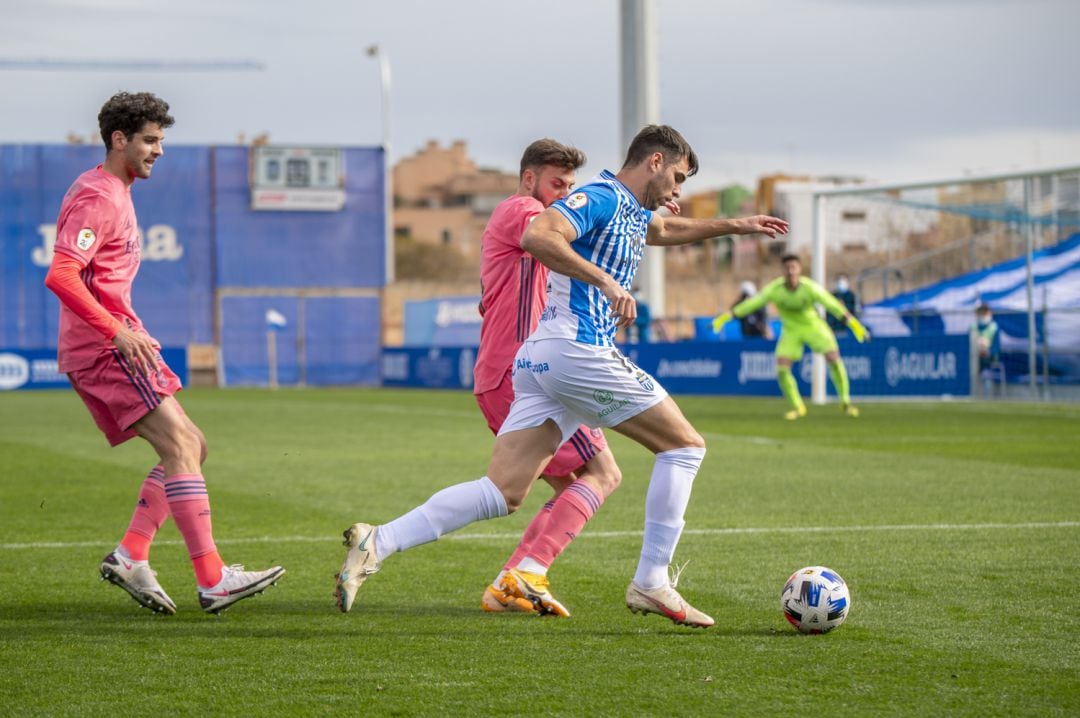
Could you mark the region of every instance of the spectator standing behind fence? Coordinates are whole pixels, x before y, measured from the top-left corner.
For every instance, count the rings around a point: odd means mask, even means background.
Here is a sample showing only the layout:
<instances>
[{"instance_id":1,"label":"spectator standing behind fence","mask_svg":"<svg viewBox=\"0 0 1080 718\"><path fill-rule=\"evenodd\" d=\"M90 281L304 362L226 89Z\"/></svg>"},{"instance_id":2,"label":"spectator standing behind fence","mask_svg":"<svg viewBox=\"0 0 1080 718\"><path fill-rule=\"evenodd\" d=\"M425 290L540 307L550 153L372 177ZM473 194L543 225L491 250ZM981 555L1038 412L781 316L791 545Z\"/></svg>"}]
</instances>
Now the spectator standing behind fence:
<instances>
[{"instance_id":1,"label":"spectator standing behind fence","mask_svg":"<svg viewBox=\"0 0 1080 718\"><path fill-rule=\"evenodd\" d=\"M832 294L846 309L850 315L858 318L860 311L858 298L850 286L849 277L845 274L838 274ZM841 320L828 313L826 318L831 329L838 335L848 333L847 325Z\"/></svg>"},{"instance_id":2,"label":"spectator standing behind fence","mask_svg":"<svg viewBox=\"0 0 1080 718\"><path fill-rule=\"evenodd\" d=\"M1000 334L991 309L987 304L983 303L976 308L976 320L972 329L978 352L978 359L979 375L983 382L986 394L990 393L994 377L994 372L1000 364Z\"/></svg>"},{"instance_id":3,"label":"spectator standing behind fence","mask_svg":"<svg viewBox=\"0 0 1080 718\"><path fill-rule=\"evenodd\" d=\"M739 319L742 334L744 338L759 338L767 340L771 340L775 338L768 322L767 310L763 307ZM730 308L756 295L757 291L756 285L750 281L744 281L740 286L740 295Z\"/></svg>"}]
</instances>

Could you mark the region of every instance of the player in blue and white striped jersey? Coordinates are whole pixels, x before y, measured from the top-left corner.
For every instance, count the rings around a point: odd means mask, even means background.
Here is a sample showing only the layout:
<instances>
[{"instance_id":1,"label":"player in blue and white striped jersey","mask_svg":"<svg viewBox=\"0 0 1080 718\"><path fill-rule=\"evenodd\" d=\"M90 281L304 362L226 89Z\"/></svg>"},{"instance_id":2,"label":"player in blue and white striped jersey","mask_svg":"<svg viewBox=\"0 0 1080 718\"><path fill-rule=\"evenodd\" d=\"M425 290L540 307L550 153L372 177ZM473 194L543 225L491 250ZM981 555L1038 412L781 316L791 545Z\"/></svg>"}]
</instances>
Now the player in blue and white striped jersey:
<instances>
[{"instance_id":1,"label":"player in blue and white striped jersey","mask_svg":"<svg viewBox=\"0 0 1080 718\"><path fill-rule=\"evenodd\" d=\"M642 207L637 198L611 173L605 170L596 178L573 194L551 205L561 213L572 226L577 238L570 244L577 255L608 274L623 287L629 288L638 265L643 257L649 223L653 216L652 210ZM617 318L612 317L607 299L599 288L587 282L561 274L549 274L547 305L537 329L532 336L532 340L559 337L598 346L613 346Z\"/></svg>"},{"instance_id":2,"label":"player in blue and white striped jersey","mask_svg":"<svg viewBox=\"0 0 1080 718\"><path fill-rule=\"evenodd\" d=\"M626 593L626 603L633 612L657 613L685 626L713 626L713 618L689 605L675 589L677 573L669 578L669 570L684 523L691 487L705 453L704 441L660 384L620 353L613 343L617 328L631 326L637 314L631 287L646 245L677 245L728 234L786 234L787 222L762 215L743 219L662 217L654 211L679 197L684 181L698 170L697 157L685 139L670 126L649 125L636 135L618 174L607 172L537 216L522 236L521 246L550 269L548 302L538 326L516 355L513 370L514 403L498 434L487 474L477 481L461 483L439 491L419 507L384 525L355 524L344 533L348 552L337 582L338 607L348 612L360 586L391 554L432 540L475 521L500 516L517 509L557 449L582 425L613 428L656 454L646 500L644 541L637 569ZM535 605L541 613L554 613L547 606L561 605L548 592L547 565L529 555L504 577L504 585ZM561 494L552 511L558 511L565 498Z\"/></svg>"}]
</instances>

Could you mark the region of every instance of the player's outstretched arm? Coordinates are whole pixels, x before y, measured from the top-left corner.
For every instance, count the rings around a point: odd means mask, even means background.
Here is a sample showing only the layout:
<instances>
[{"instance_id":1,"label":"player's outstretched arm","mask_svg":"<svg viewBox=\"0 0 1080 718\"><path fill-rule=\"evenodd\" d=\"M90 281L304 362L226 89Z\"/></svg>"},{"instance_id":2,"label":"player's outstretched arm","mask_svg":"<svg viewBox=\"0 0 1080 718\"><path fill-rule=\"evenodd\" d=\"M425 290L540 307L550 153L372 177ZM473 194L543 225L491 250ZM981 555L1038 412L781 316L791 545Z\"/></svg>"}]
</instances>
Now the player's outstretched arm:
<instances>
[{"instance_id":1,"label":"player's outstretched arm","mask_svg":"<svg viewBox=\"0 0 1080 718\"><path fill-rule=\"evenodd\" d=\"M850 314L847 314L845 319L848 327L852 333L853 337L860 343L863 343L871 338L868 330L857 318Z\"/></svg>"},{"instance_id":2,"label":"player's outstretched arm","mask_svg":"<svg viewBox=\"0 0 1080 718\"><path fill-rule=\"evenodd\" d=\"M761 233L773 237L787 233L789 226L785 220L765 215L734 219L720 218L695 219L674 216L662 217L654 213L653 218L649 225L648 244L656 246L666 246L690 243L713 237L734 234L750 234Z\"/></svg>"},{"instance_id":3,"label":"player's outstretched arm","mask_svg":"<svg viewBox=\"0 0 1080 718\"><path fill-rule=\"evenodd\" d=\"M609 301L613 316L619 316L618 325L623 328L632 325L637 316L636 302L630 292L626 290L609 274L576 253L569 244L577 238L575 227L557 210L549 208L535 218L526 230L521 241L522 248L551 270L597 287Z\"/></svg>"}]
</instances>

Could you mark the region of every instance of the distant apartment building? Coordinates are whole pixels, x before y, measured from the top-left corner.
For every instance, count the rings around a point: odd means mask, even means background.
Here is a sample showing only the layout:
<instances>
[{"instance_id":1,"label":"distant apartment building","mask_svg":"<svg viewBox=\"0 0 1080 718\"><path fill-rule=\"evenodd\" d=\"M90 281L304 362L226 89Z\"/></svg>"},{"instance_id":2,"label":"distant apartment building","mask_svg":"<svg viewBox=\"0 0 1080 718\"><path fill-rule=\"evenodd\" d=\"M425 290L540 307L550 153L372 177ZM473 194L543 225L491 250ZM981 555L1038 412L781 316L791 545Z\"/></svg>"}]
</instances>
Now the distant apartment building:
<instances>
[{"instance_id":1,"label":"distant apartment building","mask_svg":"<svg viewBox=\"0 0 1080 718\"><path fill-rule=\"evenodd\" d=\"M416 153L399 161L393 171L393 185L395 204L393 221L396 235L409 237L415 241L452 247L466 257L479 260L481 234L490 214L498 203L516 191L519 178L514 174L478 167L468 155L465 141L457 140L444 148L435 140L430 140L425 147Z\"/></svg>"}]
</instances>

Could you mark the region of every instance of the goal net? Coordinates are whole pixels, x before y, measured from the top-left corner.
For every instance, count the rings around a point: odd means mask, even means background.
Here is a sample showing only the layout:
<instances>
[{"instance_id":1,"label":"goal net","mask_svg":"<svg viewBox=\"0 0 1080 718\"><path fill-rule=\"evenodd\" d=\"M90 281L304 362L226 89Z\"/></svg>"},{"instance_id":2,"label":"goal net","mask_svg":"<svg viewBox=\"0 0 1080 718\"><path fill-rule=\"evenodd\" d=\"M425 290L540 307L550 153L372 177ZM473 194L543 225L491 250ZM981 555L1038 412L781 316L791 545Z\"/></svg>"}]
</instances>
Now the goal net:
<instances>
[{"instance_id":1,"label":"goal net","mask_svg":"<svg viewBox=\"0 0 1080 718\"><path fill-rule=\"evenodd\" d=\"M861 317L875 337L918 337L928 358L916 360L917 366L895 368L901 373L942 371L933 355L936 344L956 346L957 337L969 336L971 388L973 395L1047 397L1055 386L1080 386L1080 167L1050 171L966 178L947 182L873 187L849 186L809 193L814 228L809 241L813 276L832 290L843 274L859 301ZM975 310L985 304L998 330L990 340L980 334ZM889 395L896 382L890 384L888 372L880 372L870 393ZM815 368L814 399L825 399L824 368Z\"/></svg>"}]
</instances>

